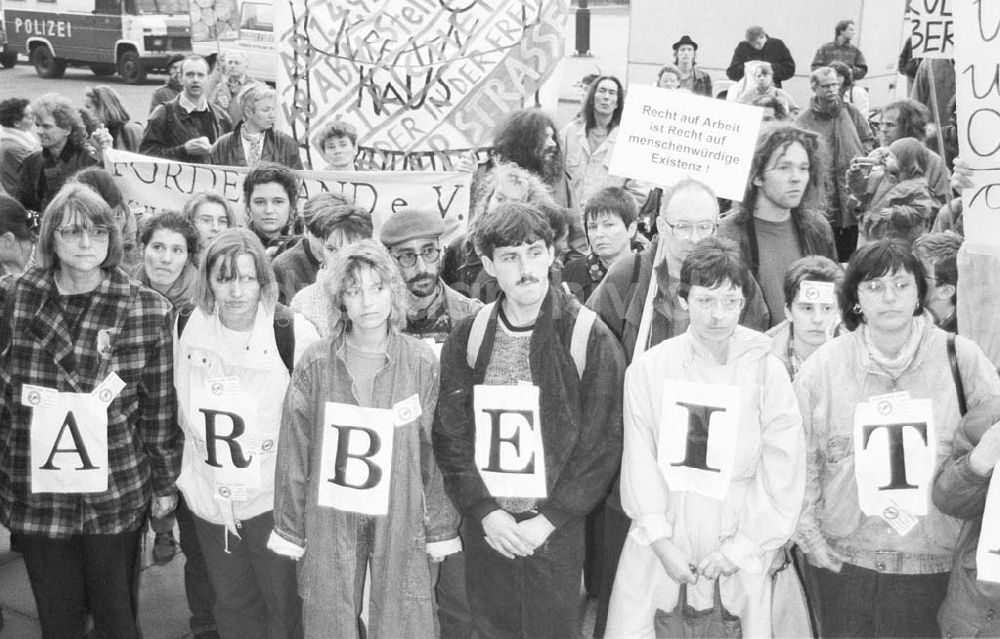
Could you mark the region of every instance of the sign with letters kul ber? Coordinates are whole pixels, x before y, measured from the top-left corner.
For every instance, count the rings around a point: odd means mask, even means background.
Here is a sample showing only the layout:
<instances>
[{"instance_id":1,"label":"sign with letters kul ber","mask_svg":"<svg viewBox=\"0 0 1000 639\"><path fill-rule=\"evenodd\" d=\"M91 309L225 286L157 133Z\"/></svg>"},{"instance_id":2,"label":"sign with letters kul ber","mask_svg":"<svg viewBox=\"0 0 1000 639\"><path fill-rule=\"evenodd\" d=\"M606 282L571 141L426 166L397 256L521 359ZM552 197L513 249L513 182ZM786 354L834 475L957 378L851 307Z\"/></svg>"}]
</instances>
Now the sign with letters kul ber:
<instances>
[{"instance_id":1,"label":"sign with letters kul ber","mask_svg":"<svg viewBox=\"0 0 1000 639\"><path fill-rule=\"evenodd\" d=\"M325 410L318 501L319 506L334 508L338 510L373 515L387 515L392 469L392 455L396 415L393 410L361 407L355 405L327 402Z\"/></svg>"},{"instance_id":2,"label":"sign with letters kul ber","mask_svg":"<svg viewBox=\"0 0 1000 639\"><path fill-rule=\"evenodd\" d=\"M931 485L936 464L937 444L931 401L927 399L911 399L906 392L869 398L868 402L858 404L855 412L854 425L855 475L860 509L867 515L881 517L901 535L907 534L917 522L916 517L928 514Z\"/></svg>"},{"instance_id":3,"label":"sign with letters kul ber","mask_svg":"<svg viewBox=\"0 0 1000 639\"><path fill-rule=\"evenodd\" d=\"M716 500L723 500L728 492L735 459L739 425L740 387L728 385L716 385L678 380L665 380L663 387L663 405L657 445L657 462L668 487L671 491L691 491Z\"/></svg>"},{"instance_id":4,"label":"sign with letters kul ber","mask_svg":"<svg viewBox=\"0 0 1000 639\"><path fill-rule=\"evenodd\" d=\"M913 58L945 58L949 59L953 57L957 39L954 26L952 7L957 0L907 0L906 16L912 49ZM985 4L992 0L984 0Z\"/></svg>"},{"instance_id":5,"label":"sign with letters kul ber","mask_svg":"<svg viewBox=\"0 0 1000 639\"><path fill-rule=\"evenodd\" d=\"M277 83L285 129L306 146L321 127L331 121L345 121L357 127L361 152L375 151L370 157L378 168L393 161L393 156L442 156L491 145L493 132L509 113L534 103L534 93L547 81L565 54L564 29L569 0L354 0L345 3L326 0L276 0L275 27L278 67ZM315 149L309 150L315 165Z\"/></svg>"},{"instance_id":6,"label":"sign with letters kul ber","mask_svg":"<svg viewBox=\"0 0 1000 639\"><path fill-rule=\"evenodd\" d=\"M481 476L491 496L499 497L543 499L547 497L545 459L540 417L538 387L530 385L490 386L477 384L474 389L475 443L475 460Z\"/></svg>"}]
</instances>

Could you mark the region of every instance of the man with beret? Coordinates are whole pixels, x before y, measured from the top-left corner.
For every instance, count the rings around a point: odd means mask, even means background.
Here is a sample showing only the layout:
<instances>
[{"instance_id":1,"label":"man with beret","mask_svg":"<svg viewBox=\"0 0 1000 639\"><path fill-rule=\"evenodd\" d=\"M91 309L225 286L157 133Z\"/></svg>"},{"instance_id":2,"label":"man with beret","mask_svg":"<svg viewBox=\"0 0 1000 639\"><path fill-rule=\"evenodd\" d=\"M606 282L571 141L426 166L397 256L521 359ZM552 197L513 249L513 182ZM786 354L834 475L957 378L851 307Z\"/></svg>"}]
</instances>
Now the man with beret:
<instances>
[{"instance_id":1,"label":"man with beret","mask_svg":"<svg viewBox=\"0 0 1000 639\"><path fill-rule=\"evenodd\" d=\"M684 35L672 45L674 53L674 63L680 71L680 88L685 88L693 93L709 97L713 96L712 81L708 73L696 67L695 61L698 44L688 35Z\"/></svg>"},{"instance_id":2,"label":"man with beret","mask_svg":"<svg viewBox=\"0 0 1000 639\"><path fill-rule=\"evenodd\" d=\"M443 250L440 242L444 227L440 214L430 210L407 208L394 213L383 225L380 234L380 239L398 264L409 293L409 308L405 333L429 341L438 353L453 324L474 313L482 305L479 301L465 297L446 285L440 278Z\"/></svg>"},{"instance_id":3,"label":"man with beret","mask_svg":"<svg viewBox=\"0 0 1000 639\"><path fill-rule=\"evenodd\" d=\"M397 263L408 291L408 309L405 333L428 341L438 355L453 325L472 315L483 306L478 299L465 297L446 285L440 277L443 262L441 240L444 228L440 214L430 210L407 208L392 214L381 228L380 239ZM474 629L472 616L466 594L464 554L460 552L447 556L439 566L439 575L436 587L441 637L449 639L471 637Z\"/></svg>"}]
</instances>

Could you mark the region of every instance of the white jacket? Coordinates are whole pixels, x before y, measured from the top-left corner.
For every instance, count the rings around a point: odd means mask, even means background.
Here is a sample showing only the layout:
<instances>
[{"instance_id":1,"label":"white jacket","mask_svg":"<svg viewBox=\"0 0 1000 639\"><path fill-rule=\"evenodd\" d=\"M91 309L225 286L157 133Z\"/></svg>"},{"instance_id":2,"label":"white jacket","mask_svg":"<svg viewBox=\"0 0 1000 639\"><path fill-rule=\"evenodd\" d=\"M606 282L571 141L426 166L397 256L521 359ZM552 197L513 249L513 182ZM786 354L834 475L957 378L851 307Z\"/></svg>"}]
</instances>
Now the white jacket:
<instances>
[{"instance_id":1,"label":"white jacket","mask_svg":"<svg viewBox=\"0 0 1000 639\"><path fill-rule=\"evenodd\" d=\"M666 536L696 564L717 549L739 568L733 576L719 578L723 604L742 619L744 636L770 636L770 578L765 574L778 550L792 535L801 508L805 484L805 441L795 396L785 367L769 352L770 340L763 334L738 326L731 338L728 362L718 364L690 331L660 344L637 357L626 372L624 410L624 447L621 478L623 508L633 521L620 561L612 595L606 637L653 637L653 617L657 608L671 613L675 606L679 588L662 566L649 544ZM692 491L671 490L657 462L665 381L673 380L739 387L739 417L732 474L725 497L720 501ZM715 583L703 578L688 588L688 603L698 609L711 608Z\"/></svg>"},{"instance_id":2,"label":"white jacket","mask_svg":"<svg viewBox=\"0 0 1000 639\"><path fill-rule=\"evenodd\" d=\"M175 338L174 380L178 402L178 421L184 432L185 440L182 468L177 484L192 512L202 519L217 525L224 525L237 535L238 522L272 510L277 442L281 423L283 402L290 377L277 349L273 325L274 314L260 304L246 349L230 352L223 337L223 330L218 314L207 315L195 308L180 338ZM245 419L246 431L234 440L248 467L237 477L246 488L234 487L225 474L238 456L230 443L216 439L215 462L225 468L210 466L205 433L206 421L200 410L209 401L218 401L219 396L226 396L224 408ZM294 362L298 361L305 349L319 338L315 329L302 315L295 314L293 327L295 339ZM233 434L233 420L221 416L216 422L217 437Z\"/></svg>"}]
</instances>

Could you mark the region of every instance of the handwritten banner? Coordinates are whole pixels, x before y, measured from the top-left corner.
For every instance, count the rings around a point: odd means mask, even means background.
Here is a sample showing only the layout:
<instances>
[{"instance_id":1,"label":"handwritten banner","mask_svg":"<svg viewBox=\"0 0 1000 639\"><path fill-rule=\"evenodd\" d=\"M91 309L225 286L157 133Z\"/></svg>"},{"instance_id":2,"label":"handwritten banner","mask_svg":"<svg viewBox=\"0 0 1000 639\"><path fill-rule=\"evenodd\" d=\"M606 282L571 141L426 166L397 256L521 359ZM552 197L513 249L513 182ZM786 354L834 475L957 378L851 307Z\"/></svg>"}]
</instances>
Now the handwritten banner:
<instances>
[{"instance_id":1,"label":"handwritten banner","mask_svg":"<svg viewBox=\"0 0 1000 639\"><path fill-rule=\"evenodd\" d=\"M376 237L382 223L393 213L405 207L426 208L440 212L445 224L444 242L450 241L465 230L469 208L469 188L471 175L459 172L373 171L353 172L297 171L301 180L299 207L311 196L324 192L343 194L372 213ZM243 204L243 179L249 169L242 167L223 167L182 163L108 149L105 153L105 165L122 191L130 208L145 207L146 215L154 215L164 210L181 210L190 195L202 191L215 191L230 201L235 212L245 220L245 208Z\"/></svg>"},{"instance_id":2,"label":"handwritten banner","mask_svg":"<svg viewBox=\"0 0 1000 639\"><path fill-rule=\"evenodd\" d=\"M906 15L911 33L910 38L914 58L953 58L954 54L956 31L953 20L952 5L962 0L908 0Z\"/></svg>"},{"instance_id":3,"label":"handwritten banner","mask_svg":"<svg viewBox=\"0 0 1000 639\"><path fill-rule=\"evenodd\" d=\"M685 177L693 177L711 186L720 197L742 200L761 120L761 108L730 103L681 91L672 91L649 86L631 86L628 91L617 140L609 166L611 174L661 185L670 185Z\"/></svg>"},{"instance_id":4,"label":"handwritten banner","mask_svg":"<svg viewBox=\"0 0 1000 639\"><path fill-rule=\"evenodd\" d=\"M359 131L359 144L367 162L385 169L403 158L442 158L452 157L469 149L491 145L493 131L510 112L532 104L531 96L548 80L565 53L563 34L569 0L357 0L347 3L332 3L325 0L280 0L275 5L275 29L278 57L277 84L285 127L306 149L314 165L312 138L325 123L338 120L353 124Z\"/></svg>"}]
</instances>

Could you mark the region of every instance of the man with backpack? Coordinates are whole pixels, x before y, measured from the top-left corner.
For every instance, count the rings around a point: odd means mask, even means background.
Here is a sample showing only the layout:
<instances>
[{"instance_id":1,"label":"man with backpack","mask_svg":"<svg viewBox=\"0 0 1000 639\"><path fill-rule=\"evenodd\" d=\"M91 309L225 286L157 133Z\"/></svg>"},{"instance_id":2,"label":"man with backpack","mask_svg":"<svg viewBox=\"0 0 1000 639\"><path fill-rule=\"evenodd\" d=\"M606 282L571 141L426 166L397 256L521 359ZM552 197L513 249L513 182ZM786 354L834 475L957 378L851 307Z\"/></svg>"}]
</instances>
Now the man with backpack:
<instances>
[{"instance_id":1,"label":"man with backpack","mask_svg":"<svg viewBox=\"0 0 1000 639\"><path fill-rule=\"evenodd\" d=\"M552 230L545 216L532 205L506 202L478 222L475 240L487 272L496 278L502 292L498 300L456 326L442 347L441 387L433 434L434 451L450 497L463 516L467 590L477 632L482 637L507 636L537 637L576 636L579 632L580 579L584 552L584 517L604 494L619 464L622 441L621 406L624 358L615 338L598 317L548 281L548 269L554 258Z\"/></svg>"}]
</instances>

